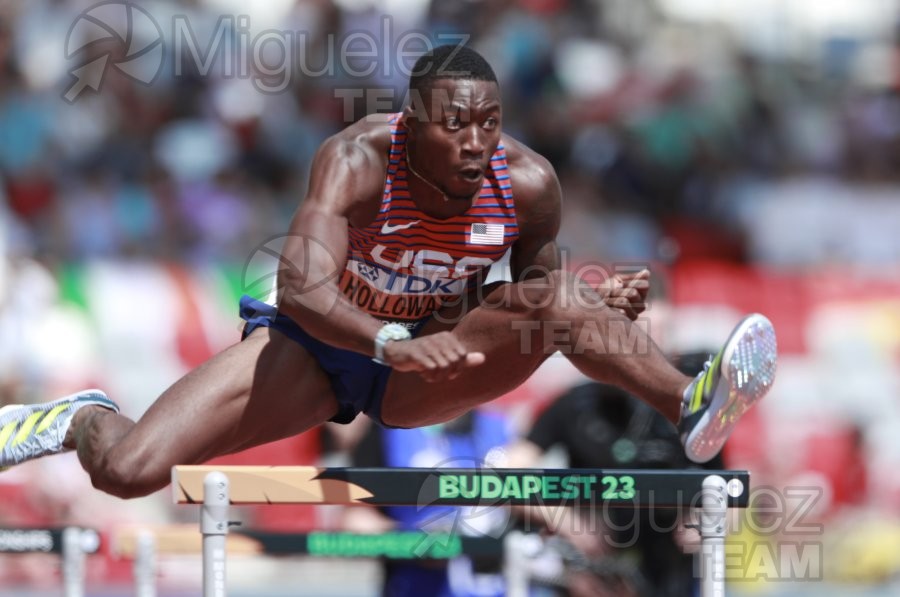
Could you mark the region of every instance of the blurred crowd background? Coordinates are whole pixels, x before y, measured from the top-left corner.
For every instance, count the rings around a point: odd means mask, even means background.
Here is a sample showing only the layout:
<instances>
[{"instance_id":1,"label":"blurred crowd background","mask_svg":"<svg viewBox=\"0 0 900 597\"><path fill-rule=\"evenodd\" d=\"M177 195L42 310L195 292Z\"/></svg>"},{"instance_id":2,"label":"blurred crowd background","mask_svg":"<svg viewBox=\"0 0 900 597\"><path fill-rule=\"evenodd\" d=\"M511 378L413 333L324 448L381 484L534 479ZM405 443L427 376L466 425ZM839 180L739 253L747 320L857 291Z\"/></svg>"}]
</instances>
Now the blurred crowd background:
<instances>
[{"instance_id":1,"label":"blurred crowd background","mask_svg":"<svg viewBox=\"0 0 900 597\"><path fill-rule=\"evenodd\" d=\"M560 240L571 263L650 264L655 292L645 321L661 347L673 354L715 349L744 312L761 311L775 322L781 350L778 381L769 399L743 421L724 455L726 466L750 468L761 485L814 488L821 496L808 516L824 524L825 564L834 582L885 583L900 574L900 218L900 3L896 0L465 0L151 0L139 4L150 21L133 11L94 13L114 33L128 24L114 15L132 14L130 35L111 45L86 45L77 26L94 3L86 0L0 1L0 404L45 400L90 386L102 387L134 417L176 378L238 338L237 297L261 288L252 266L261 246L282 233L304 194L311 157L321 141L367 113L401 108L406 82L397 43L412 30L434 44L457 41L459 33L488 58L501 81L504 129L550 159L562 180L566 213ZM179 518L164 495L126 504L93 492L73 456L25 465L0 476L0 525L80 523L95 526ZM524 432L536 414L581 377L555 357L524 387L494 404ZM342 42L354 31L377 39L379 68L363 78L340 64ZM288 70L268 68L280 61L277 42L250 46L266 64L235 76L234 60L265 32L295 32ZM246 457L250 461L315 462L325 450L317 433ZM105 52L110 56L99 92L87 88L72 102L63 97L74 81L70 71ZM34 583L49 582L42 569L0 559L0 574ZM201 54L172 42L178 20L189 24ZM330 524L328 512L291 512L296 527ZM353 439L338 431L328 444L336 452ZM114 574L114 563L93 572L102 579ZM142 62L130 51L151 48ZM205 63L219 33L222 45ZM281 513L272 526L293 524Z\"/></svg>"}]
</instances>

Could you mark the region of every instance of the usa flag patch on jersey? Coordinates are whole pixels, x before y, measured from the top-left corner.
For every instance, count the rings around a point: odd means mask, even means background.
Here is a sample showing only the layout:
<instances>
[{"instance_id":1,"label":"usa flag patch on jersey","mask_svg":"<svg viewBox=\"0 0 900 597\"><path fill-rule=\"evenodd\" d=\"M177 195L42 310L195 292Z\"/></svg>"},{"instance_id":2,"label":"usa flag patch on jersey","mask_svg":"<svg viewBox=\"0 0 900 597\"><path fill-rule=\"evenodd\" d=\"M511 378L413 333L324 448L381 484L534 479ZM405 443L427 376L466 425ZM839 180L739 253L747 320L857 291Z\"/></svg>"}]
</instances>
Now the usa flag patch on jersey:
<instances>
[{"instance_id":1,"label":"usa flag patch on jersey","mask_svg":"<svg viewBox=\"0 0 900 597\"><path fill-rule=\"evenodd\" d=\"M468 243L475 245L502 245L504 241L504 224L496 224L476 223L471 225Z\"/></svg>"}]
</instances>

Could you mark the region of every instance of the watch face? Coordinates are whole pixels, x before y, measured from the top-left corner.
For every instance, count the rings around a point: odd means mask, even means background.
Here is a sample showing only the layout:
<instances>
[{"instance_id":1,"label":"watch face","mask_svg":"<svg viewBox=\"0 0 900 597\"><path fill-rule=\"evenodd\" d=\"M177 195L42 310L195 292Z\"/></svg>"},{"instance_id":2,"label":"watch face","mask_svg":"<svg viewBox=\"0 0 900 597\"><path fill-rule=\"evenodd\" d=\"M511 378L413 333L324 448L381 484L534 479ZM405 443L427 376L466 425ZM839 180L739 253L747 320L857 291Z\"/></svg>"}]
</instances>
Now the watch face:
<instances>
[{"instance_id":1,"label":"watch face","mask_svg":"<svg viewBox=\"0 0 900 597\"><path fill-rule=\"evenodd\" d=\"M401 340L410 338L411 336L410 332L403 326L396 324L387 324L382 330L386 337L393 340Z\"/></svg>"}]
</instances>

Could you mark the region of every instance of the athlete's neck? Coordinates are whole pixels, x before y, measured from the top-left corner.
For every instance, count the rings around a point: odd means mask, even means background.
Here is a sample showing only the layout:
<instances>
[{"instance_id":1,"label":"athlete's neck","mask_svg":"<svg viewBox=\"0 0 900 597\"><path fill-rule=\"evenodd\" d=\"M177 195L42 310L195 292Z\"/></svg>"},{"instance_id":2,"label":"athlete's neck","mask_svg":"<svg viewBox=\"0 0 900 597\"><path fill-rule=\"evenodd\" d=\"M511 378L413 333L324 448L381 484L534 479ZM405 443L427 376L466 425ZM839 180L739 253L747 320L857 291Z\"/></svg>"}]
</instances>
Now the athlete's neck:
<instances>
[{"instance_id":1,"label":"athlete's neck","mask_svg":"<svg viewBox=\"0 0 900 597\"><path fill-rule=\"evenodd\" d=\"M467 199L451 199L446 193L420 173L413 165L412 153L407 145L406 163L408 172L414 176L408 182L410 189L410 195L413 201L422 212L437 219L445 219L460 215L469 209L473 202L480 192L476 192L473 196ZM414 189L413 186L419 186L419 189Z\"/></svg>"}]
</instances>

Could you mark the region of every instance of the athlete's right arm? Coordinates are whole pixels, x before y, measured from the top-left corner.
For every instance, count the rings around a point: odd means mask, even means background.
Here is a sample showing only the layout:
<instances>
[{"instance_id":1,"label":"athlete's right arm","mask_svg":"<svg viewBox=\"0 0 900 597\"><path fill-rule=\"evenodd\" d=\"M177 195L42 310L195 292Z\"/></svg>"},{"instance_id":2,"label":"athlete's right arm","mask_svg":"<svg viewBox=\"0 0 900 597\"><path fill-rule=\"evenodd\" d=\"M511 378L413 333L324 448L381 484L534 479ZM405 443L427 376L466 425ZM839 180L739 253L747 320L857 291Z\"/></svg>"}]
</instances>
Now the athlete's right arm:
<instances>
[{"instance_id":1,"label":"athlete's right arm","mask_svg":"<svg viewBox=\"0 0 900 597\"><path fill-rule=\"evenodd\" d=\"M309 193L292 220L288 237L282 252L278 283L283 292L279 302L279 311L294 320L310 335L330 345L373 356L375 337L383 323L359 309L346 298L339 286L341 275L346 266L348 245L348 226L351 221L368 223L376 216L383 188L385 165L376 148L339 134L324 143L312 161ZM385 349L386 360L395 370L420 372L430 382L455 377L461 367L480 365L484 358L481 353L469 353L454 335L448 332L440 332L405 342L389 342Z\"/></svg>"},{"instance_id":2,"label":"athlete's right arm","mask_svg":"<svg viewBox=\"0 0 900 597\"><path fill-rule=\"evenodd\" d=\"M279 302L279 311L293 319L310 335L330 345L369 355L374 354L374 338L383 323L356 307L346 299L338 285L346 264L348 247L348 222L351 217L364 212L374 196L378 196L383 180L383 166L376 152L360 143L337 135L324 142L313 159L308 194L293 218L287 240L282 252L278 283L283 292Z\"/></svg>"}]
</instances>

